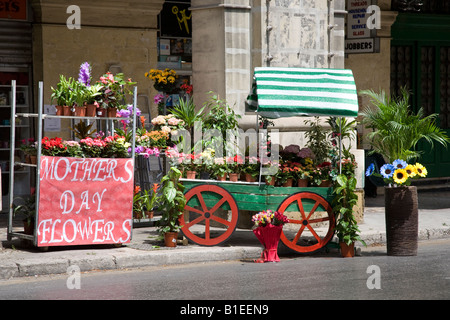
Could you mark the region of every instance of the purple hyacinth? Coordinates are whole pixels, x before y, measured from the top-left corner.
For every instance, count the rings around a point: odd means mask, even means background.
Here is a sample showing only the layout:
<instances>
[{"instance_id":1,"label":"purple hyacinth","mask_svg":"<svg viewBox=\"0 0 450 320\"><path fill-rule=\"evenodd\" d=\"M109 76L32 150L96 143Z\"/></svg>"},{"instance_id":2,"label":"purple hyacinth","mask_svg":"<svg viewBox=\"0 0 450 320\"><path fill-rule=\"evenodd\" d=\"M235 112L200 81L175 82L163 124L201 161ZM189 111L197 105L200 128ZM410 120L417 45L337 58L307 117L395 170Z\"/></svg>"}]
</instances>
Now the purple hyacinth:
<instances>
[{"instance_id":1,"label":"purple hyacinth","mask_svg":"<svg viewBox=\"0 0 450 320\"><path fill-rule=\"evenodd\" d=\"M78 80L79 82L84 84L86 87L90 87L91 75L91 68L88 62L84 62L80 67L79 76Z\"/></svg>"}]
</instances>

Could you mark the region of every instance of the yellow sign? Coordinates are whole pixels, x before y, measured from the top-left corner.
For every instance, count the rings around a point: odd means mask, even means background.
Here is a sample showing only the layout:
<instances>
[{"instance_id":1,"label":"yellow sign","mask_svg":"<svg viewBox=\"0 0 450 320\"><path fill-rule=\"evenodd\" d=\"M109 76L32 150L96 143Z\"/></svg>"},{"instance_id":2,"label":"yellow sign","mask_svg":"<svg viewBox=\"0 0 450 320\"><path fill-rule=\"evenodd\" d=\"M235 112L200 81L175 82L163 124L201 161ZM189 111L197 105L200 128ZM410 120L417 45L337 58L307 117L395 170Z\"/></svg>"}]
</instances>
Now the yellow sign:
<instances>
[{"instance_id":1,"label":"yellow sign","mask_svg":"<svg viewBox=\"0 0 450 320\"><path fill-rule=\"evenodd\" d=\"M192 16L192 12L188 17L186 14L186 9L179 11L178 7L177 6L173 6L172 8L172 12L177 18L179 26L181 31L183 31L183 23L186 30L187 34L190 34L190 32L188 24L188 20L190 20Z\"/></svg>"}]
</instances>

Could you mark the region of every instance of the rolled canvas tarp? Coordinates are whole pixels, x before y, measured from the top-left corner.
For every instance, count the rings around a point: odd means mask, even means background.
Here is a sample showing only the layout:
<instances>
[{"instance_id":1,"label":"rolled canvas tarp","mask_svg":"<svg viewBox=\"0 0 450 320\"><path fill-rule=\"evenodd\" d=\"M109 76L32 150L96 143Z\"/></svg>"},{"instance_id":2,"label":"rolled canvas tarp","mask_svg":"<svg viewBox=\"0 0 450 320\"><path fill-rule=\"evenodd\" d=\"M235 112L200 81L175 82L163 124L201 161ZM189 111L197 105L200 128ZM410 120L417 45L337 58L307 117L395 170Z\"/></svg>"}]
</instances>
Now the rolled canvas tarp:
<instances>
[{"instance_id":1,"label":"rolled canvas tarp","mask_svg":"<svg viewBox=\"0 0 450 320\"><path fill-rule=\"evenodd\" d=\"M345 69L287 68L269 67L255 68L252 90L247 99L247 108L269 118L275 118L295 116L323 116L354 117L358 116L358 101L356 87L352 71Z\"/></svg>"}]
</instances>

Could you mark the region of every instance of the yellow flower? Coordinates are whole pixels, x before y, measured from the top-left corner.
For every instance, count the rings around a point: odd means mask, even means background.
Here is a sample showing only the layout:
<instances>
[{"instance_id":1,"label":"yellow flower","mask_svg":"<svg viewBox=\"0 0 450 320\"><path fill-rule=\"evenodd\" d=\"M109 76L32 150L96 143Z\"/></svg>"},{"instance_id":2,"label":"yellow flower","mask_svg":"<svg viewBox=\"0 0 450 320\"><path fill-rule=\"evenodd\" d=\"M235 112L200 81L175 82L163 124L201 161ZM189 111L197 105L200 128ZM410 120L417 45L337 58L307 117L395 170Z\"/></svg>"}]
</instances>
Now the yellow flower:
<instances>
[{"instance_id":1,"label":"yellow flower","mask_svg":"<svg viewBox=\"0 0 450 320\"><path fill-rule=\"evenodd\" d=\"M417 171L415 166L411 165L407 165L405 169L409 177L411 177L411 178L417 175Z\"/></svg>"},{"instance_id":2,"label":"yellow flower","mask_svg":"<svg viewBox=\"0 0 450 320\"><path fill-rule=\"evenodd\" d=\"M417 173L420 177L426 177L427 173L427 169L422 165L420 163L416 163L415 166Z\"/></svg>"},{"instance_id":3,"label":"yellow flower","mask_svg":"<svg viewBox=\"0 0 450 320\"><path fill-rule=\"evenodd\" d=\"M399 169L395 170L393 177L394 178L394 182L398 184L402 184L405 183L408 178L408 175L406 170L404 169Z\"/></svg>"}]
</instances>

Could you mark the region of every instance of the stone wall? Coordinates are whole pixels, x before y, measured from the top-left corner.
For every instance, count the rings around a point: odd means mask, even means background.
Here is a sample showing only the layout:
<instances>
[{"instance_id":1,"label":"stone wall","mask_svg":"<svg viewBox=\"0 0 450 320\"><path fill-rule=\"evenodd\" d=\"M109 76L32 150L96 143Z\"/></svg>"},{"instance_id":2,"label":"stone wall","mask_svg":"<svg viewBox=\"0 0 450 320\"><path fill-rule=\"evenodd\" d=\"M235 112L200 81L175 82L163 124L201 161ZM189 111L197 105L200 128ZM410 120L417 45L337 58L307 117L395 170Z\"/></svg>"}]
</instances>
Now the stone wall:
<instances>
[{"instance_id":1,"label":"stone wall","mask_svg":"<svg viewBox=\"0 0 450 320\"><path fill-rule=\"evenodd\" d=\"M91 64L93 79L97 79L109 70L114 73L123 72L126 78L131 77L133 81L137 81L138 91L142 98L154 96L151 80L145 78L144 73L157 64L157 16L162 7L164 0L137 0L126 2L116 0L110 1L98 0L94 2L85 0L75 2L80 7L81 19L81 29L69 29L65 23L71 14L66 12L68 6L75 3L68 1L62 1L50 0L42 1L34 0L32 6L34 15L33 34L34 47L33 51L34 69L34 81L44 81L44 104L51 104L51 86L56 86L60 74L77 78L80 65L87 60ZM61 125L63 133L51 133L68 139L70 131L68 122ZM139 104L145 109L153 104L151 100L147 103L147 99L142 99Z\"/></svg>"},{"instance_id":2,"label":"stone wall","mask_svg":"<svg viewBox=\"0 0 450 320\"><path fill-rule=\"evenodd\" d=\"M256 115L245 115L245 100L250 90L254 68L261 66L286 66L291 67L344 68L344 2L323 0L318 1L306 0L255 0L251 1L221 0L192 0L193 24L193 76L196 105L202 105L207 99L207 92L211 90L227 101L237 112L243 116L240 122L244 129L256 127ZM281 143L286 145L295 142L303 144L303 135L299 132L305 129L304 122L305 118L286 118L275 121L277 129L284 132ZM335 27L329 29L329 24Z\"/></svg>"}]
</instances>

